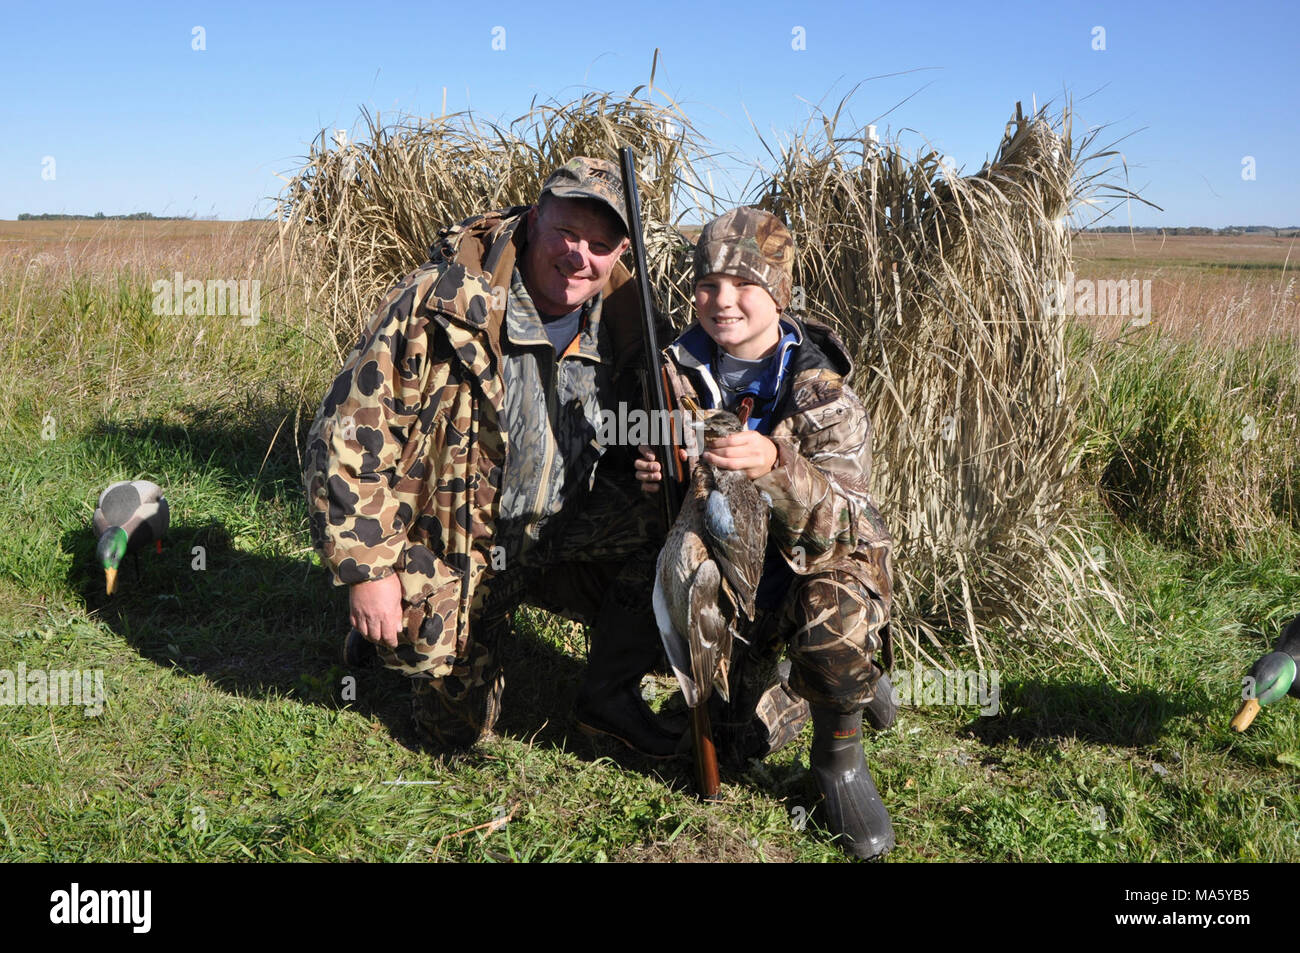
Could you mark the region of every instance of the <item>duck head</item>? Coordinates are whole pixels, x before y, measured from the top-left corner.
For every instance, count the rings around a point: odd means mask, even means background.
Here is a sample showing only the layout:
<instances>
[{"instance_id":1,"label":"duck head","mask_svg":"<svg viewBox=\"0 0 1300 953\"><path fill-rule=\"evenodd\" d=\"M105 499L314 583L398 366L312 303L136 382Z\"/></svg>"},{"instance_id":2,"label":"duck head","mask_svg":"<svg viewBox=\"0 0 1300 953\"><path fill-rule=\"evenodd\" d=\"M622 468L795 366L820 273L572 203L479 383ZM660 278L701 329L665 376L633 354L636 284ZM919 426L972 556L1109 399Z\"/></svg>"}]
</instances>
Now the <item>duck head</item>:
<instances>
[{"instance_id":1,"label":"duck head","mask_svg":"<svg viewBox=\"0 0 1300 953\"><path fill-rule=\"evenodd\" d=\"M96 557L105 572L107 594L111 595L115 593L117 573L122 559L127 551L128 535L121 526L111 526L103 532L99 538L96 551Z\"/></svg>"}]
</instances>

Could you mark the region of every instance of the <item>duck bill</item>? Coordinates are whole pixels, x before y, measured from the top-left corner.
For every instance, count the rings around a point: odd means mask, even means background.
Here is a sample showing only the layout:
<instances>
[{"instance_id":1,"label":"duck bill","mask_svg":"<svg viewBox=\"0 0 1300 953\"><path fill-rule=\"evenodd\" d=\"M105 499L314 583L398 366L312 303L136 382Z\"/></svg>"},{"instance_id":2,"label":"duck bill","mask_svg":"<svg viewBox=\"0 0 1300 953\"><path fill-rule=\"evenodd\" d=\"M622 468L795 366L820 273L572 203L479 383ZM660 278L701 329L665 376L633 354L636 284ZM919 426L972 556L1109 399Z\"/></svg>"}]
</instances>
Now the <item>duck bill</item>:
<instances>
[{"instance_id":1,"label":"duck bill","mask_svg":"<svg viewBox=\"0 0 1300 953\"><path fill-rule=\"evenodd\" d=\"M1252 698L1244 701L1239 710L1230 723L1230 727L1237 732L1244 732L1251 724L1262 707L1257 699Z\"/></svg>"},{"instance_id":2,"label":"duck bill","mask_svg":"<svg viewBox=\"0 0 1300 953\"><path fill-rule=\"evenodd\" d=\"M113 568L105 568L106 586L106 591L108 595L114 595L116 588L118 570Z\"/></svg>"}]
</instances>

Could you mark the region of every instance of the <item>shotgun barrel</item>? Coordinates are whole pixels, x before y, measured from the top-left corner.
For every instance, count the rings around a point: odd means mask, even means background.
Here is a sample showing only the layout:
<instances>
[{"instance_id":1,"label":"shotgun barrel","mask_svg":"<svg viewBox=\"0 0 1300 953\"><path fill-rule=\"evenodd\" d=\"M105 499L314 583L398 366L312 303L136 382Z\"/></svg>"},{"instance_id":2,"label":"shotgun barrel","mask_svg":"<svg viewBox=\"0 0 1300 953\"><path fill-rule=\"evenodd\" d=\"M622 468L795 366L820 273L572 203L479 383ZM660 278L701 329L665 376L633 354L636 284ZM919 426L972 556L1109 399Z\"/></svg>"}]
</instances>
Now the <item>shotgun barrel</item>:
<instances>
[{"instance_id":1,"label":"shotgun barrel","mask_svg":"<svg viewBox=\"0 0 1300 953\"><path fill-rule=\"evenodd\" d=\"M653 420L663 421L666 425L655 428L661 437L655 451L663 475L660 497L664 503L665 529L672 528L681 502L681 481L679 463L675 450L673 427L667 423L670 419L659 345L654 326L654 314L642 228L633 152L629 146L619 149L630 239L641 306L643 343L645 356L646 400ZM717 762L706 705L701 704L692 709L692 723L697 779L702 796L711 800L718 796L720 785Z\"/></svg>"}]
</instances>

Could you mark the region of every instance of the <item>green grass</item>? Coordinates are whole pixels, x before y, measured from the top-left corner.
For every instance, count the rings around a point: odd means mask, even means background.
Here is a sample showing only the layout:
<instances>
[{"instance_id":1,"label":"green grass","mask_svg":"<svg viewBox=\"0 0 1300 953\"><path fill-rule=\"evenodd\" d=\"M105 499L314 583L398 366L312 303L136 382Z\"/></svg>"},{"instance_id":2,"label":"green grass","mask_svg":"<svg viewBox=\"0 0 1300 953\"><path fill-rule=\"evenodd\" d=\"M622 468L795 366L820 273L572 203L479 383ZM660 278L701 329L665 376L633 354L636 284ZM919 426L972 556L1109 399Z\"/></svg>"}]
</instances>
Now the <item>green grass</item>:
<instances>
[{"instance_id":1,"label":"green grass","mask_svg":"<svg viewBox=\"0 0 1300 953\"><path fill-rule=\"evenodd\" d=\"M1286 340L1268 340L1233 351L1166 336L1154 329L1132 334L1119 341L1104 341L1077 326L1071 331L1075 353L1091 358L1098 378L1082 409L1078 443L1086 482L1098 488L1106 507L1124 521L1157 539L1199 551L1225 552L1246 547L1265 554L1278 536L1300 529L1300 353Z\"/></svg>"},{"instance_id":2,"label":"green grass","mask_svg":"<svg viewBox=\"0 0 1300 953\"><path fill-rule=\"evenodd\" d=\"M273 356L319 353L272 320L254 329L209 330L217 348L151 371L147 351L108 335L82 337L81 381L118 366L117 384L71 392L36 373L6 384L5 455L0 480L0 668L102 669L108 703L97 718L70 707L0 706L0 853L14 860L489 860L840 860L819 821L816 790L806 771L809 737L743 773L724 772L723 801L705 805L692 796L688 764L659 768L588 741L574 726L570 708L582 673L583 640L568 624L530 609L519 614L499 734L468 757L444 761L419 748L410 730L404 680L384 671L356 672L354 698L338 660L346 594L330 587L309 548L294 445L295 364ZM1111 621L1110 675L1049 645L1009 652L1000 670L1001 709L993 718L968 708L905 707L893 728L867 737L868 760L897 829L896 860L1300 860L1300 705L1289 699L1266 709L1244 736L1228 731L1244 673L1300 606L1300 534L1280 520L1250 549L1203 549L1176 535L1162 536L1093 502L1107 572L1124 594L1124 620ZM142 553L140 579L127 559L118 596L108 600L94 565L89 520L97 493L114 479L152 478L167 489L174 527L162 554ZM48 312L50 341L68 332L73 320L106 322L134 299L116 288L70 291L64 310ZM51 394L61 401L56 439L39 438ZM203 547L207 568L193 569L195 546ZM74 373L51 357L50 373Z\"/></svg>"}]
</instances>

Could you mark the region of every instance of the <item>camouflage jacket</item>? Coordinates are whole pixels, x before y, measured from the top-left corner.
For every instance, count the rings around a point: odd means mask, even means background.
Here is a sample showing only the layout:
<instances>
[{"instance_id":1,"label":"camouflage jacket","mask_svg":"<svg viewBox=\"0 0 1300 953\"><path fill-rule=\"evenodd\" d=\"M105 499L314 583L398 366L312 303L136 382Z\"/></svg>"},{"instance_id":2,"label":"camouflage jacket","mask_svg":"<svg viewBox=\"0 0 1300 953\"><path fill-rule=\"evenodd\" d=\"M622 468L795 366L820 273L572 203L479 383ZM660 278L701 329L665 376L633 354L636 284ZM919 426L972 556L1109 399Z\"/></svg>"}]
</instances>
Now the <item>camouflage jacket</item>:
<instances>
[{"instance_id":1,"label":"camouflage jacket","mask_svg":"<svg viewBox=\"0 0 1300 953\"><path fill-rule=\"evenodd\" d=\"M782 322L794 324L801 339L790 359L785 386L773 413L769 436L778 448L778 462L771 472L753 481L756 487L771 498L772 512L769 533L791 571L804 576L835 570L846 571L882 598L888 610L892 587L892 539L868 487L871 469L871 423L866 410L846 381L853 367L842 344L828 328L783 315ZM676 407L688 395L705 407L717 406L721 396L707 365L683 346L681 337L663 353ZM699 328L696 323L682 337Z\"/></svg>"},{"instance_id":2,"label":"camouflage jacket","mask_svg":"<svg viewBox=\"0 0 1300 953\"><path fill-rule=\"evenodd\" d=\"M400 575L405 626L395 653L383 655L385 663L411 674L445 675L456 655L464 655L475 586L492 563L503 471L509 451L501 342L511 278L525 238L524 206L474 217L440 234L429 261L397 284L378 308L325 397L308 435L303 469L312 542L338 586ZM601 353L612 360L616 395L636 401L631 365L639 359L641 334L635 284L620 262L587 318L600 326Z\"/></svg>"}]
</instances>

